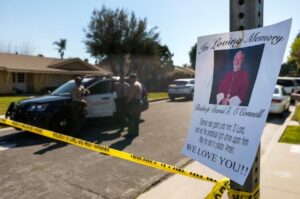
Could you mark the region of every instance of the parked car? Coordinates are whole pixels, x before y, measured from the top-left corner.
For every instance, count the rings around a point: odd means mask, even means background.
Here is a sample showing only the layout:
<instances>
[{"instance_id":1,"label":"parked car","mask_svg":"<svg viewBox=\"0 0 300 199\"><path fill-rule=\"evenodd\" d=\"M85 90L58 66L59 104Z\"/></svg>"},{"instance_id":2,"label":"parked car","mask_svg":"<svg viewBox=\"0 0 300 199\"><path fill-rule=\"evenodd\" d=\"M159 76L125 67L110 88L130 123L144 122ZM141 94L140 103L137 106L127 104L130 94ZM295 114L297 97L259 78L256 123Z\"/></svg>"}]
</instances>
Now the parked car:
<instances>
[{"instance_id":1,"label":"parked car","mask_svg":"<svg viewBox=\"0 0 300 199\"><path fill-rule=\"evenodd\" d=\"M59 132L65 132L71 128L72 121L71 112L71 92L75 85L75 80L70 80L56 89L52 93L39 97L23 100L17 103L11 103L6 113L6 116L13 120L52 130L56 130ZM86 119L91 118L112 117L116 112L116 103L115 105L116 93L114 90L117 78L109 77L86 77L82 79L82 83L90 92L90 94L86 96L87 106L87 112ZM148 110L148 104L147 91L143 90L143 98L142 111Z\"/></svg>"},{"instance_id":2,"label":"parked car","mask_svg":"<svg viewBox=\"0 0 300 199\"><path fill-rule=\"evenodd\" d=\"M168 90L168 95L171 100L173 100L177 97L184 97L189 99L193 99L194 93L194 88L195 80L191 78L187 79L177 79L175 80L169 85Z\"/></svg>"},{"instance_id":3,"label":"parked car","mask_svg":"<svg viewBox=\"0 0 300 199\"><path fill-rule=\"evenodd\" d=\"M294 92L296 92L300 90L300 85L296 82L295 78L289 77L278 77L277 81L277 85L281 85L283 88L285 92L285 93L290 95Z\"/></svg>"},{"instance_id":4,"label":"parked car","mask_svg":"<svg viewBox=\"0 0 300 199\"><path fill-rule=\"evenodd\" d=\"M300 84L300 77L293 77L293 78L296 82L299 86Z\"/></svg>"},{"instance_id":5,"label":"parked car","mask_svg":"<svg viewBox=\"0 0 300 199\"><path fill-rule=\"evenodd\" d=\"M269 112L270 113L280 114L284 112L289 110L290 101L290 97L291 98L289 94L285 93L284 88L283 86L277 85L276 84L275 89L272 98L271 104Z\"/></svg>"}]
</instances>

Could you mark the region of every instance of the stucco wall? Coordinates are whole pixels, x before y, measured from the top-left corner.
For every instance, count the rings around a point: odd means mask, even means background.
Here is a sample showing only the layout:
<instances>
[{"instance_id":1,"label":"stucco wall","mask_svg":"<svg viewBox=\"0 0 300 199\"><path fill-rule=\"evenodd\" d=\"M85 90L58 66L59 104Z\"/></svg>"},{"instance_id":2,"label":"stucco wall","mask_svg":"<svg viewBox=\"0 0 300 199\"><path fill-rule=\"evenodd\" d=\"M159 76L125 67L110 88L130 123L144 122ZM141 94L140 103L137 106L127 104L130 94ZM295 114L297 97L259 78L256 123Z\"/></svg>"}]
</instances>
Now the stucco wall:
<instances>
[{"instance_id":1,"label":"stucco wall","mask_svg":"<svg viewBox=\"0 0 300 199\"><path fill-rule=\"evenodd\" d=\"M47 74L38 74L28 73L26 74L27 78L26 79L27 89L28 93L35 93L44 92L46 87L57 87L69 80L73 78L73 76L71 75L67 75ZM0 71L0 94L12 94L14 93L13 88L12 77L12 73L9 73L5 71Z\"/></svg>"},{"instance_id":2,"label":"stucco wall","mask_svg":"<svg viewBox=\"0 0 300 199\"><path fill-rule=\"evenodd\" d=\"M57 87L69 80L73 78L72 77L71 75L64 75L46 74L28 74L28 89L34 92L43 92L46 87Z\"/></svg>"},{"instance_id":3,"label":"stucco wall","mask_svg":"<svg viewBox=\"0 0 300 199\"><path fill-rule=\"evenodd\" d=\"M12 93L12 78L11 73L9 73L5 71L0 71L0 94Z\"/></svg>"}]
</instances>

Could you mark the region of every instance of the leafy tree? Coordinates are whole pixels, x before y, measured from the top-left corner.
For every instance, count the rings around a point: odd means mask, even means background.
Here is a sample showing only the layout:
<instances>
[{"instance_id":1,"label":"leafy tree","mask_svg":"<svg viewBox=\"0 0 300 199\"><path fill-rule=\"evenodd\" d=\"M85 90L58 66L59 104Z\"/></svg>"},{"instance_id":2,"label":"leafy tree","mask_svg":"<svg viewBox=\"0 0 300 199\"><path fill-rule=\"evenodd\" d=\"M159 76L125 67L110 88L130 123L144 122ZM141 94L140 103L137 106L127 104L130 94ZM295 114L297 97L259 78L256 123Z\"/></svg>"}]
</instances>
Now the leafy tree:
<instances>
[{"instance_id":1,"label":"leafy tree","mask_svg":"<svg viewBox=\"0 0 300 199\"><path fill-rule=\"evenodd\" d=\"M279 76L295 76L293 75L297 74L297 66L295 62L294 61L290 61L290 62L285 63L281 65L281 68Z\"/></svg>"},{"instance_id":2,"label":"leafy tree","mask_svg":"<svg viewBox=\"0 0 300 199\"><path fill-rule=\"evenodd\" d=\"M174 68L174 66L172 58L174 55L175 54L171 53L168 47L169 46L164 45L163 46L159 46L160 55L161 67L169 67Z\"/></svg>"},{"instance_id":3,"label":"leafy tree","mask_svg":"<svg viewBox=\"0 0 300 199\"><path fill-rule=\"evenodd\" d=\"M190 63L192 68L195 69L196 62L196 58L197 44L194 44L191 48L191 50L189 52Z\"/></svg>"},{"instance_id":4,"label":"leafy tree","mask_svg":"<svg viewBox=\"0 0 300 199\"><path fill-rule=\"evenodd\" d=\"M295 62L298 68L300 68L300 33L299 33L292 44L291 47L290 55L288 61L291 62Z\"/></svg>"},{"instance_id":5,"label":"leafy tree","mask_svg":"<svg viewBox=\"0 0 300 199\"><path fill-rule=\"evenodd\" d=\"M112 72L116 75L124 73L124 65L128 64L130 68L129 71L133 71L135 72L141 67L139 63L141 59L147 59L157 63L156 56L159 56L160 51L159 38L159 33L157 33L155 27L147 31L147 23L146 19L137 19L134 13L128 14L128 12L123 9L110 10L103 6L101 10L94 10L91 17L87 30L85 30L86 36L86 40L84 41L87 47L87 52L97 59L99 63L106 63L110 65Z\"/></svg>"},{"instance_id":6,"label":"leafy tree","mask_svg":"<svg viewBox=\"0 0 300 199\"><path fill-rule=\"evenodd\" d=\"M61 39L58 41L53 42L53 44L57 46L58 53L60 54L61 59L63 59L65 48L66 50L66 46L67 40L65 39Z\"/></svg>"}]
</instances>

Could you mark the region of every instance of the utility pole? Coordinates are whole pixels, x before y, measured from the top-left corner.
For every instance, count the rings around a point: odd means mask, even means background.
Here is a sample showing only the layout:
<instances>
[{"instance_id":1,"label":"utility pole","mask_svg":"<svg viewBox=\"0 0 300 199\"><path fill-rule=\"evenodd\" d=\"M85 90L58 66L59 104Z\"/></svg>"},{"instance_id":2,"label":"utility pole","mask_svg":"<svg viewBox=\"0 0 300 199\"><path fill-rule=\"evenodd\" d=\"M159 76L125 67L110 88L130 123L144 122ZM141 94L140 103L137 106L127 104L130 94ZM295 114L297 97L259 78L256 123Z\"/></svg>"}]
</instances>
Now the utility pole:
<instances>
[{"instance_id":1,"label":"utility pole","mask_svg":"<svg viewBox=\"0 0 300 199\"><path fill-rule=\"evenodd\" d=\"M263 0L230 0L230 31L237 31L251 29L261 27L263 26ZM240 191L252 193L256 187L259 186L260 178L260 145L259 145L256 156L249 174L243 186L242 186L235 182L231 180L230 183L230 188L236 191Z\"/></svg>"}]
</instances>

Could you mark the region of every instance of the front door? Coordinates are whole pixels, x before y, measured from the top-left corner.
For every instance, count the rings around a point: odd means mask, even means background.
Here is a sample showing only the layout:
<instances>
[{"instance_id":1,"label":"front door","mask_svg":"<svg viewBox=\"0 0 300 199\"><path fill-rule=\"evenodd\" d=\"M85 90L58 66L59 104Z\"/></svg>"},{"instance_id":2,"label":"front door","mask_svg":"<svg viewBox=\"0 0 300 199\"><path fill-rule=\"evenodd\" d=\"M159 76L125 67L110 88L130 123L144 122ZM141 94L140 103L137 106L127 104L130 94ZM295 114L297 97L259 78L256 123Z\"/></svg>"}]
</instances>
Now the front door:
<instances>
[{"instance_id":1,"label":"front door","mask_svg":"<svg viewBox=\"0 0 300 199\"><path fill-rule=\"evenodd\" d=\"M13 90L17 93L22 93L27 92L27 83L26 85L27 79L27 75L24 73L12 73L13 86Z\"/></svg>"}]
</instances>

